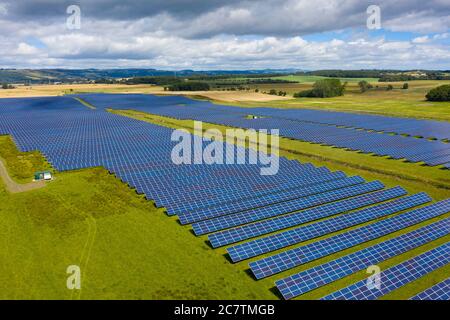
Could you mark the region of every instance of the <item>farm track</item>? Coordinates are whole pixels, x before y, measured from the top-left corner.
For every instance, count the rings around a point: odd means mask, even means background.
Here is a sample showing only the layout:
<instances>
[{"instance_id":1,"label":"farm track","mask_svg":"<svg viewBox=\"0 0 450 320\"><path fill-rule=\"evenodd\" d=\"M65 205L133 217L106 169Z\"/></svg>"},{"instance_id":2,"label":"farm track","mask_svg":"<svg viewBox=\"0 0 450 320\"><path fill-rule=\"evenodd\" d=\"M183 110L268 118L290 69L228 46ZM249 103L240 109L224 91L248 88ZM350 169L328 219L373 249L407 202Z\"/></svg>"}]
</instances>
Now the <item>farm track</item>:
<instances>
[{"instance_id":1,"label":"farm track","mask_svg":"<svg viewBox=\"0 0 450 320\"><path fill-rule=\"evenodd\" d=\"M14 181L10 176L3 162L3 159L0 158L0 176L1 178L4 182L7 190L11 193L20 193L29 191L42 188L46 185L45 181L29 182L31 183L24 184L20 184Z\"/></svg>"}]
</instances>

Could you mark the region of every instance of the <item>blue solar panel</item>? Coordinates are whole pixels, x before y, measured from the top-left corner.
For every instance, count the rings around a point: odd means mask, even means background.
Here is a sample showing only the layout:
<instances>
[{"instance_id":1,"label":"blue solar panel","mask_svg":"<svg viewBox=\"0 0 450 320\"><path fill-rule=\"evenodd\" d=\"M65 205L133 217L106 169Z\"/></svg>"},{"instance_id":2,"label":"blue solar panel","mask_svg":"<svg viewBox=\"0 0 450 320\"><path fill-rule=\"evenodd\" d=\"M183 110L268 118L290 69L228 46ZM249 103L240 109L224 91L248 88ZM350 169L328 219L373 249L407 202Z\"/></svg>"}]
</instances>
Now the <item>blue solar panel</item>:
<instances>
[{"instance_id":1,"label":"blue solar panel","mask_svg":"<svg viewBox=\"0 0 450 320\"><path fill-rule=\"evenodd\" d=\"M308 190L320 192L320 187L311 187L324 182L346 178L342 172L332 173L327 169L280 158L280 172L275 176L260 176L260 165L210 165L182 166L173 164L170 156L174 143L170 140L173 130L163 127L109 113L101 108L92 111L70 97L52 97L48 98L13 99L0 99L0 133L11 135L21 151L40 150L54 168L60 171L102 166L148 198L154 200L157 206L164 207L172 213L178 210L211 207L242 199L250 199L256 195L269 195L268 190L277 190L281 193L285 190L301 186ZM165 99L158 97L148 97L152 102L167 106L180 100L178 99ZM127 96L124 100L131 105L140 99L139 96ZM238 148L238 153L248 155L250 151L244 148ZM116 102L117 96L100 95L111 99Z\"/></svg>"},{"instance_id":2,"label":"blue solar panel","mask_svg":"<svg viewBox=\"0 0 450 320\"><path fill-rule=\"evenodd\" d=\"M252 108L251 114L269 117L273 119L294 121L301 124L315 124L340 126L344 126L348 128L360 128L370 130L375 130L381 132L407 134L411 136L419 136L430 138L446 139L450 138L450 126L447 122L383 116L379 115L365 115L352 113L320 110L294 109ZM204 112L214 112L219 115L225 112L232 114L242 114L247 115L250 111L244 108L215 105L208 102L201 102L179 97L168 97L163 99L147 95L132 95L123 99L124 95L112 95L91 94L87 95L81 95L81 97L98 106L103 107L114 107L120 109L129 109L138 106L146 108L150 105L154 105L156 101L158 106L177 106L180 111L169 113L174 117L186 114L189 110L189 107L203 109Z\"/></svg>"},{"instance_id":3,"label":"blue solar panel","mask_svg":"<svg viewBox=\"0 0 450 320\"><path fill-rule=\"evenodd\" d=\"M300 247L293 249L259 260L250 263L250 268L257 279L261 279L297 266L323 257L331 254L377 238L444 214L450 212L450 198L422 208L417 209L365 226L340 234Z\"/></svg>"},{"instance_id":4,"label":"blue solar panel","mask_svg":"<svg viewBox=\"0 0 450 320\"><path fill-rule=\"evenodd\" d=\"M342 215L329 219L293 229L231 247L226 249L233 262L237 262L302 242L360 224L424 204L432 200L426 193L420 193L415 195L402 198L350 213Z\"/></svg>"},{"instance_id":5,"label":"blue solar panel","mask_svg":"<svg viewBox=\"0 0 450 320\"><path fill-rule=\"evenodd\" d=\"M274 193L259 197L237 202L223 204L219 206L189 213L179 215L182 222L183 223L208 219L244 211L249 209L253 209L291 200L302 198L308 196L342 188L350 186L364 183L364 179L358 176L352 177L319 184L310 185L306 182L307 184L297 189L273 194Z\"/></svg>"},{"instance_id":6,"label":"blue solar panel","mask_svg":"<svg viewBox=\"0 0 450 320\"><path fill-rule=\"evenodd\" d=\"M110 107L118 109L133 109L178 119L191 119L235 127L260 129L271 128L280 128L280 135L294 139L376 154L390 156L396 159L404 158L411 161L420 161L450 154L450 146L442 141L431 141L396 135L381 134L367 130L374 130L381 132L395 132L412 136L435 137L439 139L449 139L449 124L445 122L409 119L312 110L285 110L265 108L252 108L251 113L261 117L257 119L246 119L249 112L248 108L223 106L181 98L178 100L173 97L171 99L157 98L147 95L134 95L132 99L122 95L96 95L83 95L82 98L101 107ZM444 158L440 164L448 162ZM366 130L355 130L362 127Z\"/></svg>"},{"instance_id":7,"label":"blue solar panel","mask_svg":"<svg viewBox=\"0 0 450 320\"><path fill-rule=\"evenodd\" d=\"M359 271L403 253L450 234L450 230L448 227L450 223L450 217L413 231L350 254L301 272L283 279L276 281L276 286L285 299L290 299L308 292L315 289L333 282Z\"/></svg>"},{"instance_id":8,"label":"blue solar panel","mask_svg":"<svg viewBox=\"0 0 450 320\"><path fill-rule=\"evenodd\" d=\"M247 119L248 109L226 107L180 97L160 97L148 95L114 95L94 94L82 96L98 108L94 110L87 108L71 97L54 97L18 99L0 99L0 134L10 134L21 151L39 150L56 170L62 171L101 166L160 207L166 207L168 214L179 214L182 223L192 223L196 234L204 234L250 223L262 229L250 231L250 225L234 229L242 231L235 239L232 233L219 233L227 236L231 242L249 238L378 203L405 194L401 188L381 191L384 187L380 182L365 183L361 177L347 177L343 172L335 172L279 157L280 171L276 176L260 176L261 163L240 165L177 165L172 162L171 152L175 143L171 141L171 129L106 112L105 108L122 109L135 109L180 119L193 119L236 127L261 129L280 128L282 135L296 139L416 161L423 161L428 165L448 164L449 145L441 142L375 133L355 129L366 122L348 115L333 119L329 114L275 110L256 108L251 111L265 116L259 119ZM398 128L403 133L424 131L423 122L387 122L370 119L366 121L371 129L382 131ZM363 211L357 220L336 219L332 228L343 228L390 213L384 211L373 213ZM312 224L321 227L309 232L307 238L325 233L326 223ZM248 157L255 152L238 146L234 159L239 156ZM412 221L399 220L397 230ZM429 131L437 135L444 126ZM293 230L281 234L297 237ZM339 128L335 125L345 125L351 128ZM424 214L415 220L426 219ZM219 239L219 234L210 236ZM203 147L210 142L203 141ZM379 234L388 230L380 229Z\"/></svg>"},{"instance_id":9,"label":"blue solar panel","mask_svg":"<svg viewBox=\"0 0 450 320\"><path fill-rule=\"evenodd\" d=\"M405 194L405 190L399 186L394 188L379 191L319 206L298 212L238 227L210 234L208 238L213 247L217 247L248 239L309 222L334 215L342 213L387 200L398 197ZM196 234L200 234L200 230L194 229Z\"/></svg>"},{"instance_id":10,"label":"blue solar panel","mask_svg":"<svg viewBox=\"0 0 450 320\"><path fill-rule=\"evenodd\" d=\"M381 274L381 284L380 288L373 286L368 286L366 279L344 288L322 298L322 300L374 300L396 289L429 273L449 263L450 261L450 242L438 247L383 271Z\"/></svg>"},{"instance_id":11,"label":"blue solar panel","mask_svg":"<svg viewBox=\"0 0 450 320\"><path fill-rule=\"evenodd\" d=\"M383 189L384 185L378 181L374 181L366 184L348 187L302 198L265 207L233 214L199 222L194 225L193 226L195 230L200 230L204 233L208 233L257 221L293 212L323 204L378 190Z\"/></svg>"},{"instance_id":12,"label":"blue solar panel","mask_svg":"<svg viewBox=\"0 0 450 320\"><path fill-rule=\"evenodd\" d=\"M447 279L435 285L412 297L411 300L450 300L450 278Z\"/></svg>"}]
</instances>

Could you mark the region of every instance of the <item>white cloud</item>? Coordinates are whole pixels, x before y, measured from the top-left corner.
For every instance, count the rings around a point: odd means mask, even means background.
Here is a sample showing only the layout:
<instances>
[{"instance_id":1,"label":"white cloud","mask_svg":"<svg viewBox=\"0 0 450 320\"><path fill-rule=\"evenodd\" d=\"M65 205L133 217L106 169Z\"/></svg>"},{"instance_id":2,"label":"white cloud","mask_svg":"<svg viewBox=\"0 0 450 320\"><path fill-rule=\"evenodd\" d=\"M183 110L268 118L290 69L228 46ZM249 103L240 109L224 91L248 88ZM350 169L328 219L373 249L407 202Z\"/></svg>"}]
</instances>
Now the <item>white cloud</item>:
<instances>
[{"instance_id":1,"label":"white cloud","mask_svg":"<svg viewBox=\"0 0 450 320\"><path fill-rule=\"evenodd\" d=\"M450 38L450 33L440 33L442 34L437 34L433 36L433 39L436 40L442 40Z\"/></svg>"},{"instance_id":2,"label":"white cloud","mask_svg":"<svg viewBox=\"0 0 450 320\"><path fill-rule=\"evenodd\" d=\"M35 48L35 47L23 42L21 44L20 42L17 48L14 52L14 54L21 55L36 55L40 53L39 49Z\"/></svg>"},{"instance_id":3,"label":"white cloud","mask_svg":"<svg viewBox=\"0 0 450 320\"><path fill-rule=\"evenodd\" d=\"M449 37L450 21L450 3L444 0L431 0L425 4L418 0L379 1L382 9L382 26L387 30L417 32L414 39L399 41L389 41L384 38L372 38L365 28L369 1L351 0L336 1L326 0L288 0L232 1L221 1L211 0L202 4L206 8L189 8L185 5L179 13L172 4L186 0L139 2L135 10L126 2L101 0L82 5L82 30L65 30L65 10L60 15L41 18L38 14L30 15L28 6L21 7L28 14L12 12L7 16L0 16L0 67L42 67L49 66L85 68L94 67L134 67L214 69L233 68L353 68L413 68L420 67L438 68L450 65L449 48L443 41ZM330 30L343 33L335 38L329 37L314 41L304 36ZM112 2L116 3L110 17L100 13L90 13ZM152 2L159 8L152 14L141 14L139 10L145 11L144 4ZM29 38L42 42L44 47L32 42ZM348 30L355 30L348 40ZM17 3L10 1L10 7ZM17 56L31 56L26 59Z\"/></svg>"},{"instance_id":4,"label":"white cloud","mask_svg":"<svg viewBox=\"0 0 450 320\"><path fill-rule=\"evenodd\" d=\"M427 36L420 36L422 37L417 37L412 40L413 43L418 44L422 43L426 43L430 41L430 38Z\"/></svg>"}]
</instances>

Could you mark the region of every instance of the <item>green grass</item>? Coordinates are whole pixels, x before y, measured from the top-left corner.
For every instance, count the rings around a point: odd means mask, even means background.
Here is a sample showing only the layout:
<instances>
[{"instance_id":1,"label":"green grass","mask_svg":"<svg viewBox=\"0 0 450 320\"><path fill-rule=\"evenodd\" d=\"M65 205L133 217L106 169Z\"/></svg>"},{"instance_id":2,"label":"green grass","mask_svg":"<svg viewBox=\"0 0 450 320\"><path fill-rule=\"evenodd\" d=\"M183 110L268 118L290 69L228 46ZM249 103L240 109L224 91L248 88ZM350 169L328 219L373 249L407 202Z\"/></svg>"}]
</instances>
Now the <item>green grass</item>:
<instances>
[{"instance_id":1,"label":"green grass","mask_svg":"<svg viewBox=\"0 0 450 320\"><path fill-rule=\"evenodd\" d=\"M277 295L271 291L275 280L391 237L387 236L260 281L256 281L247 274L248 262L232 264L223 256L226 252L224 248L213 250L205 243L206 237L196 237L190 233L190 228L179 225L175 218L166 215L102 168L93 168L56 174L56 180L48 184L45 188L20 194L8 194L0 181L0 261L0 279L3 289L0 294L0 299L224 299L276 299ZM449 197L449 172L433 168L424 168L407 163L294 141L281 139L282 154L290 158L327 166L334 170L342 170L351 175L358 174L369 180L379 179L388 186L402 185L411 192L426 191L436 200ZM22 153L17 151L10 138L0 136L0 151L12 177L18 180L27 180L28 175L49 167L39 153ZM420 281L394 292L391 298L395 299L409 297L449 274L446 269L432 273L427 281ZM126 110L123 114L170 127L181 127L192 128L192 121L178 121L168 118L158 117ZM66 288L66 268L73 264L81 266L82 275L82 291L74 293ZM365 277L365 273L358 273L339 282L324 287L300 298L318 298L348 283ZM427 247L422 247L417 250L388 261L382 266L389 266L413 255L424 251ZM446 237L431 243L430 248L450 238ZM226 127L216 126L222 130Z\"/></svg>"},{"instance_id":2,"label":"green grass","mask_svg":"<svg viewBox=\"0 0 450 320\"><path fill-rule=\"evenodd\" d=\"M174 218L167 217L161 209L156 209L151 202L146 200L101 168L94 168L57 174L57 179L42 189L20 194L8 194L0 182L0 244L0 280L3 289L0 293L0 299L225 299L269 299L274 297L265 286L260 285L207 246L204 238L197 238L190 233L188 228L180 226ZM82 274L82 292L72 292L66 288L66 267L73 264L81 266ZM15 168L13 159L8 156L7 167ZM39 164L33 168L38 171Z\"/></svg>"},{"instance_id":3,"label":"green grass","mask_svg":"<svg viewBox=\"0 0 450 320\"><path fill-rule=\"evenodd\" d=\"M296 109L297 108L339 111L367 114L376 114L399 117L407 117L421 119L429 119L445 121L450 121L450 102L432 102L426 101L425 96L428 91L435 87L445 84L450 84L450 81L440 81L428 80L426 81L409 81L409 90L404 90L400 89L403 83L391 83L395 89L391 91L387 91L383 89L389 84L385 83L376 83L380 88L361 93L356 83L349 83L345 95L341 97L327 98L303 98L277 101L263 102L253 102L229 103L229 105L234 105L244 107L264 107ZM312 84L305 83L303 84L286 84L260 85L259 89L267 92L271 89L286 91L290 94L311 88ZM216 102L219 104L225 104L222 102Z\"/></svg>"},{"instance_id":4,"label":"green grass","mask_svg":"<svg viewBox=\"0 0 450 320\"><path fill-rule=\"evenodd\" d=\"M4 159L5 163L7 163L8 174L15 180L20 183L24 183L32 181L35 172L42 171L47 171L52 167L44 160L39 152L35 152L23 153L19 152L11 138L8 136L0 136L0 158Z\"/></svg>"}]
</instances>

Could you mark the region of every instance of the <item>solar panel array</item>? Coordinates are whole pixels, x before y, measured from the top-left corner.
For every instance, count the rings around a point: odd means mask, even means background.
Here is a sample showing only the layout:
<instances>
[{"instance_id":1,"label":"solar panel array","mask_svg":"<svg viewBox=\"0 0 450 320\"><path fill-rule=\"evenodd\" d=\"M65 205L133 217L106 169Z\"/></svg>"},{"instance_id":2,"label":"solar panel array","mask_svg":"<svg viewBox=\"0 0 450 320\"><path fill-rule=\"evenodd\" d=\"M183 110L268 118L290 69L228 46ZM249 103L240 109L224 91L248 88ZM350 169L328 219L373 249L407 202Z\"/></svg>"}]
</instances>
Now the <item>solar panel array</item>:
<instances>
[{"instance_id":1,"label":"solar panel array","mask_svg":"<svg viewBox=\"0 0 450 320\"><path fill-rule=\"evenodd\" d=\"M322 221L286 231L231 247L227 250L232 260L235 262L247 259L305 241L325 235L379 218L417 206L425 203L431 201L430 197L423 193L384 203L371 207Z\"/></svg>"},{"instance_id":2,"label":"solar panel array","mask_svg":"<svg viewBox=\"0 0 450 320\"><path fill-rule=\"evenodd\" d=\"M376 299L431 272L450 263L450 242L440 246L390 268L381 272L381 287L367 285L367 279L358 282L324 297L322 300L371 300Z\"/></svg>"},{"instance_id":3,"label":"solar panel array","mask_svg":"<svg viewBox=\"0 0 450 320\"><path fill-rule=\"evenodd\" d=\"M298 225L320 219L347 212L352 210L382 202L387 200L401 196L405 193L404 189L400 187L396 187L391 189L382 190L327 204L298 212L277 217L242 226L213 233L208 236L209 241L212 243L213 247L217 247L252 238ZM201 230L197 229L195 223L193 226L196 234L202 234Z\"/></svg>"},{"instance_id":4,"label":"solar panel array","mask_svg":"<svg viewBox=\"0 0 450 320\"><path fill-rule=\"evenodd\" d=\"M450 300L450 278L447 279L427 289L422 292L411 298L411 300Z\"/></svg>"},{"instance_id":5,"label":"solar panel array","mask_svg":"<svg viewBox=\"0 0 450 320\"><path fill-rule=\"evenodd\" d=\"M259 279L402 229L449 212L450 199L391 217L389 216L432 201L425 193L410 195L401 187L387 188L379 181L367 182L359 176L349 177L342 172L332 172L328 169L279 157L279 173L273 176L260 175L262 163L225 165L213 164L177 165L172 162L171 152L176 142L171 141L172 130L167 128L106 112L105 108L136 109L177 118L188 118L242 127L249 125L244 116L248 111L220 106L178 97L159 97L147 95L110 95L95 94L81 96L98 109L93 110L85 107L71 97L12 99L0 99L0 134L10 134L21 151L40 150L56 170L62 171L101 166L167 211L168 215L177 215L182 224L191 224L196 235L207 235L213 248L235 244L227 249L232 260L236 262L334 233L362 224L367 225L264 258L250 263L251 270ZM257 128L285 128L289 133L315 136L321 129L323 138L329 136L344 142L349 138L368 142L369 132L338 128L318 121L302 120L276 115L266 121L259 122ZM405 140L394 142L388 135L376 134L378 138L371 141L381 148L398 149L410 153L413 160L427 159L431 165L447 159L445 150L418 143L432 143L423 139ZM397 247L390 255L398 254L443 233L444 223L438 223L428 228L429 234L414 238L406 236L396 242ZM235 161L240 154L248 157L254 152L238 146ZM407 151L409 147L420 148L420 155L415 148ZM204 147L211 141L202 141Z\"/></svg>"},{"instance_id":6,"label":"solar panel array","mask_svg":"<svg viewBox=\"0 0 450 320\"><path fill-rule=\"evenodd\" d=\"M280 280L276 281L276 286L285 299L290 299L343 278L356 272L377 264L383 261L403 253L450 234L450 230L448 227L450 224L450 217L429 225L358 251L290 276Z\"/></svg>"},{"instance_id":7,"label":"solar panel array","mask_svg":"<svg viewBox=\"0 0 450 320\"><path fill-rule=\"evenodd\" d=\"M423 162L428 165L445 165L450 162L450 145L440 140L436 141L414 138L414 136L433 137L440 139L450 139L450 126L447 122L408 119L325 111L297 109L246 108L222 106L203 101L197 101L179 97L156 97L148 95L132 95L125 100L123 95L90 94L79 96L98 107L118 109L135 109L158 115L182 119L190 119L241 128L268 129L280 129L280 135L289 138L325 145L329 145L352 150L416 162ZM390 132L412 135L409 137L386 134ZM258 115L258 119L250 119L246 117L250 112L254 115ZM362 127L367 130L358 130Z\"/></svg>"},{"instance_id":8,"label":"solar panel array","mask_svg":"<svg viewBox=\"0 0 450 320\"><path fill-rule=\"evenodd\" d=\"M323 257L352 247L359 244L372 240L416 224L442 215L446 213L450 212L450 198L422 208L417 209L392 217L355 229L300 247L279 253L250 263L251 270L257 279L261 279Z\"/></svg>"}]
</instances>

